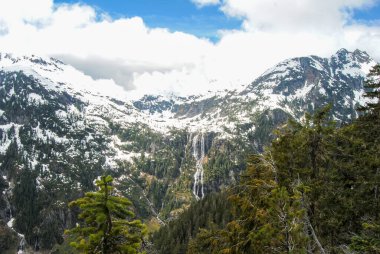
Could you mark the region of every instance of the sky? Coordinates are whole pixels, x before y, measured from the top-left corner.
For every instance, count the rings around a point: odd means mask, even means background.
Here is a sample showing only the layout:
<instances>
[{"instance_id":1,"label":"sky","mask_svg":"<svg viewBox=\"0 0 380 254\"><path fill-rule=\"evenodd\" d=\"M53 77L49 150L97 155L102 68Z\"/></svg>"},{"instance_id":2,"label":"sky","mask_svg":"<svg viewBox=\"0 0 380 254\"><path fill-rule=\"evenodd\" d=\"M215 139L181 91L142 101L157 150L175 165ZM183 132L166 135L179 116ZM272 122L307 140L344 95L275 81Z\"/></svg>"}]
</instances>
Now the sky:
<instances>
[{"instance_id":1,"label":"sky","mask_svg":"<svg viewBox=\"0 0 380 254\"><path fill-rule=\"evenodd\" d=\"M147 94L166 94L185 95L201 93L211 90L231 89L251 82L268 68L283 60L294 57L310 55L329 57L342 47L351 50L359 49L367 51L376 61L380 60L380 0L195 0L55 0L0 0L0 51L20 54L33 54L57 58L75 67L99 82L106 80L123 87L133 98Z\"/></svg>"},{"instance_id":2,"label":"sky","mask_svg":"<svg viewBox=\"0 0 380 254\"><path fill-rule=\"evenodd\" d=\"M232 18L227 16L220 10L216 4L212 5L207 5L202 8L190 0L128 0L124 1L106 0L89 0L81 3L90 5L102 12L106 12L114 18L121 18L138 16L142 18L147 26L151 28L167 28L171 31L180 31L192 34L198 37L205 37L215 42L219 40L219 35L218 31L222 29L239 29L242 23L242 19L238 18ZM54 3L75 3L78 1L72 0L61 0Z\"/></svg>"}]
</instances>

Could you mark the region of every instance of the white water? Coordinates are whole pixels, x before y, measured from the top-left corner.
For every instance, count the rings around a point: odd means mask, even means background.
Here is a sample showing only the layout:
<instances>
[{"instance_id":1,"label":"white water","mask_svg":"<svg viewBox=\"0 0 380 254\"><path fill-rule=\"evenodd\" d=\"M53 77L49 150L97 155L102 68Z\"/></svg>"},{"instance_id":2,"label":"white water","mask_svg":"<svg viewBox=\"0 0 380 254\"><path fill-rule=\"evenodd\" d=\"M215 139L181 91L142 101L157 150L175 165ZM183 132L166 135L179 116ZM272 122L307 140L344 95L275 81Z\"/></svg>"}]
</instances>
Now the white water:
<instances>
[{"instance_id":1,"label":"white water","mask_svg":"<svg viewBox=\"0 0 380 254\"><path fill-rule=\"evenodd\" d=\"M193 139L193 156L196 162L196 171L194 175L194 178L193 193L197 200L202 199L204 196L204 177L203 162L205 155L205 144L203 132L201 135L197 134ZM199 153L199 149L200 147L200 151ZM200 141L199 139L200 136Z\"/></svg>"},{"instance_id":2,"label":"white water","mask_svg":"<svg viewBox=\"0 0 380 254\"><path fill-rule=\"evenodd\" d=\"M11 203L10 205L9 197L12 195L10 194L12 191L12 187L9 187L4 193L4 199L6 203L6 209L8 210L9 220L7 223L7 226L12 229L12 230L18 234L20 241L17 249L17 253L15 254L23 254L25 249L25 245L26 243L24 235L19 233L18 232L14 230L13 226L14 222L14 218L12 212Z\"/></svg>"},{"instance_id":3,"label":"white water","mask_svg":"<svg viewBox=\"0 0 380 254\"><path fill-rule=\"evenodd\" d=\"M18 248L17 254L23 254L25 249L25 240L24 235L20 234L19 235L20 239L21 237L20 242Z\"/></svg>"}]
</instances>

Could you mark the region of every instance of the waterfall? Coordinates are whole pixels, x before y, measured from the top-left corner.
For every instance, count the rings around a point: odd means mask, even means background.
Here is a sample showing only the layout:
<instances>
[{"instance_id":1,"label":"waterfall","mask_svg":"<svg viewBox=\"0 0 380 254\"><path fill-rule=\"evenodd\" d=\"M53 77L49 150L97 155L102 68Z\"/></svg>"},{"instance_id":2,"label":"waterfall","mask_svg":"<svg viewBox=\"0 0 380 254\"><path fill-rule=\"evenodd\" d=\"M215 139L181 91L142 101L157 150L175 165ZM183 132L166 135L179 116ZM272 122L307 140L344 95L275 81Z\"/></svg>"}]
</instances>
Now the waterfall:
<instances>
[{"instance_id":1,"label":"waterfall","mask_svg":"<svg viewBox=\"0 0 380 254\"><path fill-rule=\"evenodd\" d=\"M23 254L25 250L25 247L26 243L24 235L17 232L13 229L14 217L13 219L12 208L9 199L12 194L12 185L5 191L4 200L5 200L7 213L6 214L9 219L8 223L7 221L7 226L15 232L16 232L19 237L20 241L17 250L17 254Z\"/></svg>"},{"instance_id":2,"label":"waterfall","mask_svg":"<svg viewBox=\"0 0 380 254\"><path fill-rule=\"evenodd\" d=\"M21 237L20 242L17 250L17 254L23 254L25 249L25 240L24 236L25 235L19 234L20 239Z\"/></svg>"},{"instance_id":3,"label":"waterfall","mask_svg":"<svg viewBox=\"0 0 380 254\"><path fill-rule=\"evenodd\" d=\"M205 146L204 135L203 133L200 135L198 134L194 136L193 141L193 156L196 162L196 171L194 175L194 178L193 193L197 200L202 199L204 196L204 177L203 162L205 155ZM200 147L200 152L199 149L199 145Z\"/></svg>"}]
</instances>

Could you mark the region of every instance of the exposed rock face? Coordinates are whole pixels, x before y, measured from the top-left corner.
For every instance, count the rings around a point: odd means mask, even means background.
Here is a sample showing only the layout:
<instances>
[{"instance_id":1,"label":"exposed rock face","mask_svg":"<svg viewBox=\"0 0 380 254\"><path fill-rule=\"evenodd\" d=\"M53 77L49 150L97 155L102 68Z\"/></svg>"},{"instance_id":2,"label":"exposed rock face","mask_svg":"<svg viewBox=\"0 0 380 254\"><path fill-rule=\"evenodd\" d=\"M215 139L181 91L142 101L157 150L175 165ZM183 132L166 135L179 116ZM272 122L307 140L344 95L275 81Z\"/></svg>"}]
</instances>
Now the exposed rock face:
<instances>
[{"instance_id":1,"label":"exposed rock face","mask_svg":"<svg viewBox=\"0 0 380 254\"><path fill-rule=\"evenodd\" d=\"M76 198L82 193L94 189L93 180L101 174L110 173L114 175L118 190L133 201L138 215L143 218L169 219L184 210L192 200L201 198L206 194L235 182L239 172L244 168L246 155L259 150L272 139L272 130L292 117L299 121L306 112L312 112L328 103L332 104L332 117L341 122L349 121L357 116L355 109L358 104L363 102L363 81L368 70L375 63L366 53L358 50L352 52L342 49L328 59L315 56L297 58L284 61L269 70L250 84L238 90L215 92L200 96L166 98L148 95L136 101L126 101L117 96L103 94L86 83L86 76L73 68L57 60L34 57L17 57L7 54L0 54L0 188L0 219L9 223L11 210L15 230L24 234L28 244L37 243L42 248L50 248L55 243L62 241L62 233L64 228L75 224L75 215L67 209L67 203ZM4 194L8 192L11 197L7 206Z\"/></svg>"}]
</instances>

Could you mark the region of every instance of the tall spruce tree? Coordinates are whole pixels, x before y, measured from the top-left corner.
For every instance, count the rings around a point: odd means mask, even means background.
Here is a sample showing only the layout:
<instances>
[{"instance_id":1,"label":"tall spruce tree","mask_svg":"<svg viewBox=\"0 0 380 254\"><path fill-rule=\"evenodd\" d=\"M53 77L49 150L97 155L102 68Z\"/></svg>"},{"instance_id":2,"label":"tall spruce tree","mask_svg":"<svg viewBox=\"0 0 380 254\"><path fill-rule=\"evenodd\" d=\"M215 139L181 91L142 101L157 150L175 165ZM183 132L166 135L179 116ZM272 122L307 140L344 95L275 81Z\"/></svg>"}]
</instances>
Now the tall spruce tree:
<instances>
[{"instance_id":1,"label":"tall spruce tree","mask_svg":"<svg viewBox=\"0 0 380 254\"><path fill-rule=\"evenodd\" d=\"M116 196L112 184L113 178L110 176L103 176L96 182L96 186L100 189L96 192L87 192L84 197L74 201L69 204L70 207L78 206L81 210L79 217L81 224L74 228L66 231L66 234L72 235L77 239L69 245L71 245L82 253L90 253L95 254L100 253L104 254L121 253L131 254L138 253L145 233L145 227L140 220L131 220L135 215L129 208L132 204L127 198Z\"/></svg>"},{"instance_id":2,"label":"tall spruce tree","mask_svg":"<svg viewBox=\"0 0 380 254\"><path fill-rule=\"evenodd\" d=\"M245 173L241 177L241 183L233 189L230 198L234 208L234 218L223 230L202 230L195 240L189 243L188 253L228 253L232 254L249 253L255 254L264 253L305 253L307 237L304 233L304 225L303 220L305 211L302 207L301 200L301 196L297 185L290 191L283 187L279 186L277 179L277 169L270 159L259 155L253 156Z\"/></svg>"},{"instance_id":3,"label":"tall spruce tree","mask_svg":"<svg viewBox=\"0 0 380 254\"><path fill-rule=\"evenodd\" d=\"M376 64L370 71L365 81L364 86L366 90L364 97L370 98L370 102L367 102L365 106L360 107L359 110L364 111L368 114L366 116L375 114L379 119L380 115L380 64Z\"/></svg>"},{"instance_id":4,"label":"tall spruce tree","mask_svg":"<svg viewBox=\"0 0 380 254\"><path fill-rule=\"evenodd\" d=\"M38 216L39 208L37 203L38 195L37 185L35 173L30 168L25 166L21 171L14 189L13 196L13 203L16 211L15 222L14 226L17 231L23 233L28 244L35 245L36 241L38 242L38 236L37 232L38 224Z\"/></svg>"},{"instance_id":5,"label":"tall spruce tree","mask_svg":"<svg viewBox=\"0 0 380 254\"><path fill-rule=\"evenodd\" d=\"M362 228L359 234L355 234L352 238L351 248L362 253L380 253L380 195L379 191L380 185L380 64L376 64L370 71L365 82L366 93L363 95L371 100L364 106L359 108L363 113L355 124L356 130L355 134L361 138L365 146L362 152L356 155L362 159L361 167L361 171L366 180L362 188L362 192L367 194L367 199L363 202L366 208L366 213L361 217Z\"/></svg>"}]
</instances>

